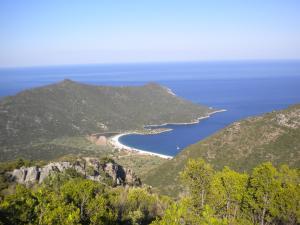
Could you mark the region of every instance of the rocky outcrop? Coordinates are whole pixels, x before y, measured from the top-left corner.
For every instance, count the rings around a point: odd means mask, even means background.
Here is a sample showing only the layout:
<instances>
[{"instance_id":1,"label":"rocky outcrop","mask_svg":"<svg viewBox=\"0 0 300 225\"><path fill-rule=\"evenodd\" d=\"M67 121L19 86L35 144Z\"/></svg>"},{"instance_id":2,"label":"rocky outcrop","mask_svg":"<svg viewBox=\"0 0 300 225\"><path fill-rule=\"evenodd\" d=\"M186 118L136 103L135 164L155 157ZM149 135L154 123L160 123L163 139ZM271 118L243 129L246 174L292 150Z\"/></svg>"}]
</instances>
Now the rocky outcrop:
<instances>
[{"instance_id":1,"label":"rocky outcrop","mask_svg":"<svg viewBox=\"0 0 300 225\"><path fill-rule=\"evenodd\" d=\"M19 169L15 169L11 174L11 176L16 182L21 183L31 183L36 181L40 179L40 170L38 167L34 166L35 167L27 167L29 168L22 167Z\"/></svg>"},{"instance_id":2,"label":"rocky outcrop","mask_svg":"<svg viewBox=\"0 0 300 225\"><path fill-rule=\"evenodd\" d=\"M123 168L123 167L115 163L110 163L112 162L105 164L104 170L108 175L112 177L114 182L118 185L122 185L122 183L130 184L132 186L139 186L141 185L141 181L140 180L135 174L132 170Z\"/></svg>"},{"instance_id":3,"label":"rocky outcrop","mask_svg":"<svg viewBox=\"0 0 300 225\"><path fill-rule=\"evenodd\" d=\"M111 160L107 162L101 162L94 158L86 158L82 160L78 160L74 162L52 162L42 167L35 166L31 167L21 167L20 169L16 169L8 173L11 180L12 181L22 184L30 185L36 183L42 183L45 179L53 174L61 173L68 169L73 169L87 178L95 181L102 182L104 178L110 178L112 182L112 185L119 185L140 186L142 181L136 176L132 170L123 168L122 166L116 163Z\"/></svg>"}]
</instances>

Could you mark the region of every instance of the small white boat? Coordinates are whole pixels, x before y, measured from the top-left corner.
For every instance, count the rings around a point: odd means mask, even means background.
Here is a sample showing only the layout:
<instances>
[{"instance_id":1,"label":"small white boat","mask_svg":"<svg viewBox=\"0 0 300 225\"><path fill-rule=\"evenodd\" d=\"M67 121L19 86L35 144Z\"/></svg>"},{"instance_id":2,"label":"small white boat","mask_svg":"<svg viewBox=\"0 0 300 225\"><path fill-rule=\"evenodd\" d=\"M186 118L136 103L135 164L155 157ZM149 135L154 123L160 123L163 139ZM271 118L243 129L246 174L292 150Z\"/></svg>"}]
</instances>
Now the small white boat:
<instances>
[{"instance_id":1,"label":"small white boat","mask_svg":"<svg viewBox=\"0 0 300 225\"><path fill-rule=\"evenodd\" d=\"M177 150L181 149L179 148L181 147L177 146Z\"/></svg>"}]
</instances>

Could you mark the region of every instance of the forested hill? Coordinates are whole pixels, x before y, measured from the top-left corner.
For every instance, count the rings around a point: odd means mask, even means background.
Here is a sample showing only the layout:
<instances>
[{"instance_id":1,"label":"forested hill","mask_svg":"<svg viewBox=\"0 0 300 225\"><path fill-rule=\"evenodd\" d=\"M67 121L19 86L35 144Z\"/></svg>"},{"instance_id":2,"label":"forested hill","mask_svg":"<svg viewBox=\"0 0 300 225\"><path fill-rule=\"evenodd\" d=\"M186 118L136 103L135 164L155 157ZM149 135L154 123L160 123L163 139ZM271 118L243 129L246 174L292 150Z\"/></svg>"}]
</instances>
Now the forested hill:
<instances>
[{"instance_id":1,"label":"forested hill","mask_svg":"<svg viewBox=\"0 0 300 225\"><path fill-rule=\"evenodd\" d=\"M179 153L176 157L157 168L148 175L145 182L158 188L166 193L170 193L170 189L174 193L174 189L178 188L178 174L184 167L188 159L202 157L217 169L227 166L240 171L249 170L258 164L266 161L270 161L276 165L284 163L299 169L300 163L300 104L289 107L285 110L268 113L261 116L248 118L242 121L236 122L202 141L190 146Z\"/></svg>"},{"instance_id":2,"label":"forested hill","mask_svg":"<svg viewBox=\"0 0 300 225\"><path fill-rule=\"evenodd\" d=\"M0 102L0 146L8 146L34 142L44 140L65 136L84 135L97 132L106 132L111 131L115 132L136 129L143 129L143 125L179 122L189 122L207 114L211 110L204 106L196 105L188 101L174 95L169 89L154 83L136 87L117 87L86 85L69 80L65 80L58 83L42 87L24 91L14 96L4 98Z\"/></svg>"}]
</instances>

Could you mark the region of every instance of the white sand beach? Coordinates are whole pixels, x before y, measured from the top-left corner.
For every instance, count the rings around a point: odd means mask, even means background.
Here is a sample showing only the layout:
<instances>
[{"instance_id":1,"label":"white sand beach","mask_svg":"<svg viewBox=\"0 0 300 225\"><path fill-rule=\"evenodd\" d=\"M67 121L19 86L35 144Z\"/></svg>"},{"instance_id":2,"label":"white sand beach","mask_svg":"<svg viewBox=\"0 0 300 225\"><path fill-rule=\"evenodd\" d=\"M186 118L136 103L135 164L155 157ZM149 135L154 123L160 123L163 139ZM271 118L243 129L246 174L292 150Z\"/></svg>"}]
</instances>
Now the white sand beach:
<instances>
[{"instance_id":1,"label":"white sand beach","mask_svg":"<svg viewBox=\"0 0 300 225\"><path fill-rule=\"evenodd\" d=\"M142 154L156 156L167 159L171 159L174 157L167 155L161 154L148 151L127 146L123 144L119 141L119 138L125 135L134 134L139 134L141 133L133 132L126 132L128 133L124 133L116 135L110 138L109 141L111 145L118 149L124 149L122 150L133 151ZM200 117L195 121L186 123L169 123L158 125L147 125L148 127L155 126L163 126L172 124L173 125L180 125L195 124L200 122L200 120L207 118L208 118L213 114L221 112L228 111L225 109L221 109L223 110L218 110L210 113L206 116ZM165 132L173 130L171 129L161 132Z\"/></svg>"},{"instance_id":2,"label":"white sand beach","mask_svg":"<svg viewBox=\"0 0 300 225\"><path fill-rule=\"evenodd\" d=\"M152 152L139 149L130 147L123 144L119 141L119 138L122 136L130 134L134 134L134 132L130 133L125 133L116 135L111 138L110 137L110 142L115 148L122 149L129 151L133 151L142 154L156 156L167 159L171 159L174 157L170 156L161 154Z\"/></svg>"}]
</instances>

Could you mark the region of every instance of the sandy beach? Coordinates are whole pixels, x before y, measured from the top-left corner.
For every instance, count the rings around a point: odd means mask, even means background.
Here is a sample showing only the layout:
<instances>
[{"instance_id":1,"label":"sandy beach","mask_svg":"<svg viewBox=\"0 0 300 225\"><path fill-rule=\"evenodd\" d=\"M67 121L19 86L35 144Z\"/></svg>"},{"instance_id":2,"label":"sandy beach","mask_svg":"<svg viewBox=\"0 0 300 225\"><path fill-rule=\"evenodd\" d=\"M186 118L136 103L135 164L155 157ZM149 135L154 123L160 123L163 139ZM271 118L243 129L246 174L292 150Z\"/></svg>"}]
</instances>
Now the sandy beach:
<instances>
[{"instance_id":1,"label":"sandy beach","mask_svg":"<svg viewBox=\"0 0 300 225\"><path fill-rule=\"evenodd\" d=\"M116 135L110 138L109 141L111 145L118 149L124 149L122 150L133 151L142 154L156 156L167 159L171 159L174 157L167 155L161 154L148 151L127 146L123 144L119 141L119 138L125 135L134 134L139 134L143 135L143 134L135 132L126 132L128 133L124 133ZM224 109L220 110L218 110L210 113L206 116L200 117L195 121L190 122L186 123L169 123L158 125L148 125L144 127L158 126L173 125L182 125L195 124L200 122L200 120L207 118L208 118L213 114L221 112L228 111ZM162 131L165 132L170 131L173 129L168 129L170 130Z\"/></svg>"},{"instance_id":2,"label":"sandy beach","mask_svg":"<svg viewBox=\"0 0 300 225\"><path fill-rule=\"evenodd\" d=\"M142 154L156 156L167 159L171 159L174 157L170 156L161 154L152 152L139 149L130 147L122 144L119 140L120 137L126 135L130 134L134 134L134 132L130 133L125 133L116 135L111 138L110 137L110 142L115 148L122 149L129 151L133 151Z\"/></svg>"}]
</instances>

